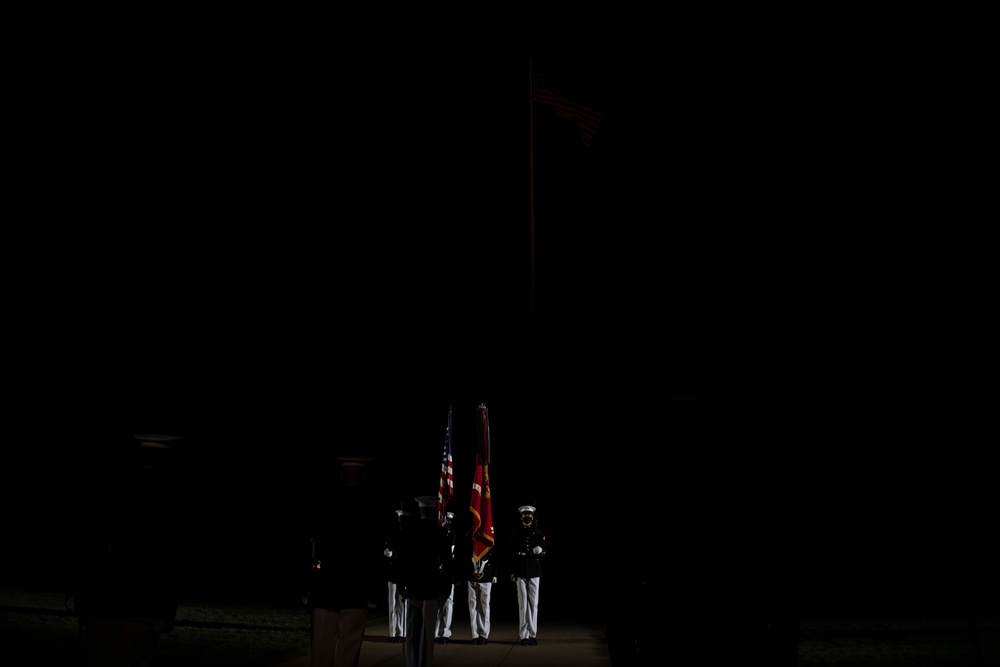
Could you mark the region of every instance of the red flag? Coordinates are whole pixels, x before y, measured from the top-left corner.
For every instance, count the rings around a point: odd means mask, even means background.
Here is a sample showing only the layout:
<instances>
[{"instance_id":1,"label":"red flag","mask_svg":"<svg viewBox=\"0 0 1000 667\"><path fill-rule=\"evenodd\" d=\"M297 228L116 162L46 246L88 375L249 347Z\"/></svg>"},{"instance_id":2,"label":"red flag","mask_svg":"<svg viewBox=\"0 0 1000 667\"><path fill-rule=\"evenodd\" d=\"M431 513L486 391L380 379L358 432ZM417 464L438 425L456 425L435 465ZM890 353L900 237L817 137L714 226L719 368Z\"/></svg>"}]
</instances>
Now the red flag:
<instances>
[{"instance_id":1,"label":"red flag","mask_svg":"<svg viewBox=\"0 0 1000 667\"><path fill-rule=\"evenodd\" d=\"M451 439L452 435L452 409L449 405L445 442L442 457L437 507L439 526L444 524L448 504L454 495L452 449Z\"/></svg>"},{"instance_id":2,"label":"red flag","mask_svg":"<svg viewBox=\"0 0 1000 667\"><path fill-rule=\"evenodd\" d=\"M473 483L470 507L473 517L473 561L478 562L493 548L495 541L491 507L491 496L488 471L488 465L477 462Z\"/></svg>"},{"instance_id":3,"label":"red flag","mask_svg":"<svg viewBox=\"0 0 1000 667\"><path fill-rule=\"evenodd\" d=\"M473 561L478 562L493 548L495 541L491 507L491 496L488 467L490 459L490 450L488 416L487 408L482 404L478 407L480 415L479 445L470 501L470 509L472 513L473 541Z\"/></svg>"},{"instance_id":4,"label":"red flag","mask_svg":"<svg viewBox=\"0 0 1000 667\"><path fill-rule=\"evenodd\" d=\"M532 97L535 102L551 107L556 115L575 123L580 131L584 145L589 147L603 120L603 114L597 111L571 100L558 91L541 81L535 76L532 81Z\"/></svg>"}]
</instances>

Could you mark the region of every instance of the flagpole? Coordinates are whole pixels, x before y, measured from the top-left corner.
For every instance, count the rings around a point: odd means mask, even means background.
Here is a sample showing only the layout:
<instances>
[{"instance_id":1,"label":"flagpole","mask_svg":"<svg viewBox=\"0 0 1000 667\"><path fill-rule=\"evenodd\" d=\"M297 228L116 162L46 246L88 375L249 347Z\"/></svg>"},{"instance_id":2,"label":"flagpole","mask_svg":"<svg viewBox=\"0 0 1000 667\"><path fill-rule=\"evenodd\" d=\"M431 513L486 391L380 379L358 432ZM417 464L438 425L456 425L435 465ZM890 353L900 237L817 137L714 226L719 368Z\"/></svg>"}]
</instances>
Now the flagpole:
<instances>
[{"instance_id":1,"label":"flagpole","mask_svg":"<svg viewBox=\"0 0 1000 667\"><path fill-rule=\"evenodd\" d=\"M530 349L531 361L535 362L536 344L536 277L535 254L535 203L534 180L534 159L533 120L534 98L533 89L534 85L533 62L529 55L529 192L529 250L530 296Z\"/></svg>"}]
</instances>

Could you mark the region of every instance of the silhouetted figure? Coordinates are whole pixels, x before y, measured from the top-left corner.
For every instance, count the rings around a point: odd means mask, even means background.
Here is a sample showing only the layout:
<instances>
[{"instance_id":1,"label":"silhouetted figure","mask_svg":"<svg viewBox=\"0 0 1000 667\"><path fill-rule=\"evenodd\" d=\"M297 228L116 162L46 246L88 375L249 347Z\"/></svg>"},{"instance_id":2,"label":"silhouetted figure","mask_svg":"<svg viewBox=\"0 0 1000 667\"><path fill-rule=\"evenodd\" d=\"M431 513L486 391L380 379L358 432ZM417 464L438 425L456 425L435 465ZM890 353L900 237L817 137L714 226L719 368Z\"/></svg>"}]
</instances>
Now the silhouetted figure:
<instances>
[{"instance_id":1,"label":"silhouetted figure","mask_svg":"<svg viewBox=\"0 0 1000 667\"><path fill-rule=\"evenodd\" d=\"M384 575L381 568L384 548L383 522L375 514L375 505L368 491L366 466L364 460L340 458L340 489L318 497L314 509L312 545L306 603L311 616L311 667L357 667L359 661L369 610L384 593Z\"/></svg>"},{"instance_id":2,"label":"silhouetted figure","mask_svg":"<svg viewBox=\"0 0 1000 667\"><path fill-rule=\"evenodd\" d=\"M452 633L452 625L455 587L453 579L448 597L441 605L435 625L435 642L441 644L449 644ZM445 516L445 521L442 525L450 541L453 561L455 556L456 536L453 526L454 513L448 511ZM454 573L454 564L451 569Z\"/></svg>"},{"instance_id":3,"label":"silhouetted figure","mask_svg":"<svg viewBox=\"0 0 1000 667\"><path fill-rule=\"evenodd\" d=\"M419 519L408 524L402 533L398 550L403 566L404 595L407 600L407 624L404 654L406 667L432 667L434 650L435 626L439 610L448 598L454 582L452 542L444 527L437 523L437 495L417 497Z\"/></svg>"},{"instance_id":4,"label":"silhouetted figure","mask_svg":"<svg viewBox=\"0 0 1000 667\"><path fill-rule=\"evenodd\" d=\"M175 508L178 492L173 467L173 444L180 436L158 435L136 435L137 443L129 449L123 462L114 462L107 470L109 476L87 489L81 504L85 525L78 581L73 595L82 633L81 662L88 667L148 667L161 635L173 629L178 605L178 590L181 568L179 557L181 515Z\"/></svg>"}]
</instances>

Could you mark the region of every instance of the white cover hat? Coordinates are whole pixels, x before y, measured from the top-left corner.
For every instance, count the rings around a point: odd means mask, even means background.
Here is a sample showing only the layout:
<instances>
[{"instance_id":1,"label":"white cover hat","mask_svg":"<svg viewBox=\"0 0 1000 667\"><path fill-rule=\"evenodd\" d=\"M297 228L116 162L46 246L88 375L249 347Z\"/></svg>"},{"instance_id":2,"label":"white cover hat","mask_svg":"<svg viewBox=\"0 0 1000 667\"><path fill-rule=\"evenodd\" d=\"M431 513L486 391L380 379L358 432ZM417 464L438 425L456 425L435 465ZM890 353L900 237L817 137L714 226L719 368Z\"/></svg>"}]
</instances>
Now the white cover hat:
<instances>
[{"instance_id":1,"label":"white cover hat","mask_svg":"<svg viewBox=\"0 0 1000 667\"><path fill-rule=\"evenodd\" d=\"M347 456L337 457L337 459L343 467L366 467L366 463L372 460L370 457Z\"/></svg>"}]
</instances>

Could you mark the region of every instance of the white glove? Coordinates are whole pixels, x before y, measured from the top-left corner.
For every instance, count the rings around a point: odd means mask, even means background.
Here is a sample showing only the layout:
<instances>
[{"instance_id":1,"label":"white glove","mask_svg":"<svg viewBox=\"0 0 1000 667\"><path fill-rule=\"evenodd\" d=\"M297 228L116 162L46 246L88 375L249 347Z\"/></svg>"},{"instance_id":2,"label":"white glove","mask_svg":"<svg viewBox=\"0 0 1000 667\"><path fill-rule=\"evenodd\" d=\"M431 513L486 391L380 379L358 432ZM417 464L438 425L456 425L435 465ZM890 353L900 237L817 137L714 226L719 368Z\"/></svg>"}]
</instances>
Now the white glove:
<instances>
[{"instance_id":1,"label":"white glove","mask_svg":"<svg viewBox=\"0 0 1000 667\"><path fill-rule=\"evenodd\" d=\"M511 580L512 582L516 582L517 578L516 576L512 574L511 576Z\"/></svg>"},{"instance_id":2,"label":"white glove","mask_svg":"<svg viewBox=\"0 0 1000 667\"><path fill-rule=\"evenodd\" d=\"M386 558L392 557L393 552L392 551L392 550L387 548L383 553Z\"/></svg>"},{"instance_id":3,"label":"white glove","mask_svg":"<svg viewBox=\"0 0 1000 667\"><path fill-rule=\"evenodd\" d=\"M541 553L543 548L539 546L535 546L532 550L533 554L537 555Z\"/></svg>"},{"instance_id":4,"label":"white glove","mask_svg":"<svg viewBox=\"0 0 1000 667\"><path fill-rule=\"evenodd\" d=\"M492 583L495 584L497 583L497 577L493 577L492 579Z\"/></svg>"}]
</instances>

